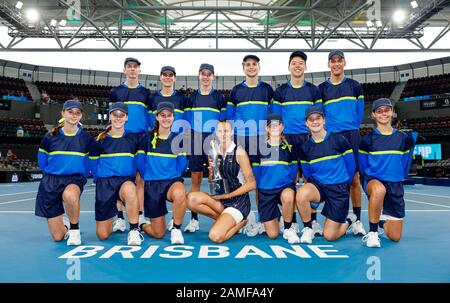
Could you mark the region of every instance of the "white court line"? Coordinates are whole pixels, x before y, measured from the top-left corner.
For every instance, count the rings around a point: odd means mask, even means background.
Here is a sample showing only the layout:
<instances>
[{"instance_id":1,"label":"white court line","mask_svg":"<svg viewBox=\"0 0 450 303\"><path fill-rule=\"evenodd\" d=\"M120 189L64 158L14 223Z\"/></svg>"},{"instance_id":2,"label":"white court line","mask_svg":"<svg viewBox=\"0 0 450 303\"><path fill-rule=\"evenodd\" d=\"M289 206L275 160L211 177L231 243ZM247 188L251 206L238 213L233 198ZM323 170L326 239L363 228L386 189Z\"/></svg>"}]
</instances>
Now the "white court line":
<instances>
[{"instance_id":1,"label":"white court line","mask_svg":"<svg viewBox=\"0 0 450 303\"><path fill-rule=\"evenodd\" d=\"M35 197L32 198L16 200L12 201L0 202L0 205L3 205L17 203L27 201L35 200L37 198ZM83 195L84 193L90 191L88 192L94 191L94 189L90 189L92 190L87 190L83 191ZM88 193L90 194L92 193Z\"/></svg>"},{"instance_id":2,"label":"white court line","mask_svg":"<svg viewBox=\"0 0 450 303\"><path fill-rule=\"evenodd\" d=\"M35 200L37 198L35 197L33 198L32 198L17 200L4 202L0 202L0 205L3 205L17 203L27 201Z\"/></svg>"},{"instance_id":3,"label":"white court line","mask_svg":"<svg viewBox=\"0 0 450 303\"><path fill-rule=\"evenodd\" d=\"M450 208L450 206L438 204L430 203L421 201L406 199L404 199L405 201L421 204L436 206L440 207L449 208Z\"/></svg>"},{"instance_id":4,"label":"white court line","mask_svg":"<svg viewBox=\"0 0 450 303\"><path fill-rule=\"evenodd\" d=\"M7 194L1 194L0 196L4 196L17 195L31 193L37 193L37 191L30 191L26 192L13 193Z\"/></svg>"},{"instance_id":5,"label":"white court line","mask_svg":"<svg viewBox=\"0 0 450 303\"><path fill-rule=\"evenodd\" d=\"M405 191L405 193L410 194L420 195L425 196L435 197L444 198L450 199L450 196L446 196L438 195L428 194L418 193Z\"/></svg>"}]
</instances>

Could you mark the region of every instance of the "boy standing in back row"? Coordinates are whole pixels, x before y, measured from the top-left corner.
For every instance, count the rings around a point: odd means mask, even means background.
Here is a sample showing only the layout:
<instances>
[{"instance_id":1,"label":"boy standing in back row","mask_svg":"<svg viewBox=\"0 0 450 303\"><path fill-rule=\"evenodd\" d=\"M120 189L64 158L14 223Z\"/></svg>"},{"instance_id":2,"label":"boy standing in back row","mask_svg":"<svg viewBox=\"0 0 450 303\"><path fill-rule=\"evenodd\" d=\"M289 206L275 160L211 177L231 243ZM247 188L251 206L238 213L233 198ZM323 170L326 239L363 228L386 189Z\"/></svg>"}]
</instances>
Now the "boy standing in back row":
<instances>
[{"instance_id":1,"label":"boy standing in back row","mask_svg":"<svg viewBox=\"0 0 450 303\"><path fill-rule=\"evenodd\" d=\"M366 233L360 220L361 210L361 198L362 194L358 170L358 152L360 140L359 128L363 119L364 111L364 99L362 87L360 83L345 76L344 71L346 64L344 53L339 50L334 50L329 53L328 58L328 66L330 69L330 78L318 86L322 96L324 113L327 122L326 129L334 133L338 133L342 135L350 142L356 163L357 169L350 187L350 194L352 202L353 210L357 220L354 224L350 225L349 230L356 235L365 235Z\"/></svg>"}]
</instances>

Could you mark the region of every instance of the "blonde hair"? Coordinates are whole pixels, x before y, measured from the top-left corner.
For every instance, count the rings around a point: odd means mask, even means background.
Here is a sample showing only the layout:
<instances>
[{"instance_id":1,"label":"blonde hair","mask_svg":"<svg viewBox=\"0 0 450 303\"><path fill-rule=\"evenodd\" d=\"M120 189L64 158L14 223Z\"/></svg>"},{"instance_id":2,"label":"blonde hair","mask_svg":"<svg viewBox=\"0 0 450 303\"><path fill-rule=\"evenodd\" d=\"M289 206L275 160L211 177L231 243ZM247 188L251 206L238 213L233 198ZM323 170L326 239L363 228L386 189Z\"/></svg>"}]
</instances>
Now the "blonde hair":
<instances>
[{"instance_id":1,"label":"blonde hair","mask_svg":"<svg viewBox=\"0 0 450 303\"><path fill-rule=\"evenodd\" d=\"M64 120L59 124L57 124L59 125L55 127L50 130L50 136L52 137L58 134L59 130L64 127Z\"/></svg>"},{"instance_id":2,"label":"blonde hair","mask_svg":"<svg viewBox=\"0 0 450 303\"><path fill-rule=\"evenodd\" d=\"M97 140L98 141L105 139L108 132L112 129L112 125L111 124L107 126L105 130L105 131L102 132L98 135Z\"/></svg>"}]
</instances>

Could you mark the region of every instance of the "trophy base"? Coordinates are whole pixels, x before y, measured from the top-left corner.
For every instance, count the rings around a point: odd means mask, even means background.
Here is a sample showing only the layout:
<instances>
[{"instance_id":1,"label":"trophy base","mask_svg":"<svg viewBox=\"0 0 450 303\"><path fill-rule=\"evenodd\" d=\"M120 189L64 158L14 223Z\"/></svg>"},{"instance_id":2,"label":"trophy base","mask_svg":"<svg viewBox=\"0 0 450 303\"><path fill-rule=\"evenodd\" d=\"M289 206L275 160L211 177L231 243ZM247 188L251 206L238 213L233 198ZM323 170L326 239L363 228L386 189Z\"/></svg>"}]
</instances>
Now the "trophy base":
<instances>
[{"instance_id":1,"label":"trophy base","mask_svg":"<svg viewBox=\"0 0 450 303\"><path fill-rule=\"evenodd\" d=\"M217 179L209 182L210 194L212 196L226 194L230 193L229 192L229 188L228 183L226 179Z\"/></svg>"}]
</instances>

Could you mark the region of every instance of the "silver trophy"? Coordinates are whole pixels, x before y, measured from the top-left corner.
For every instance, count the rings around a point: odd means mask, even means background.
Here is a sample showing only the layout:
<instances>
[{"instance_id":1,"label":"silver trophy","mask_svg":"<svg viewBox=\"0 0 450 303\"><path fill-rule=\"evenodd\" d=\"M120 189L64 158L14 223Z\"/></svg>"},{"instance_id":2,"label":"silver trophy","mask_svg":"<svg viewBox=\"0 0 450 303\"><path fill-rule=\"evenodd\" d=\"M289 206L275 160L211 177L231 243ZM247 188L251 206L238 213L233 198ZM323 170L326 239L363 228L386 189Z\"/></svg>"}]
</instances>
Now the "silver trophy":
<instances>
[{"instance_id":1,"label":"silver trophy","mask_svg":"<svg viewBox=\"0 0 450 303\"><path fill-rule=\"evenodd\" d=\"M219 168L220 163L218 155L219 149L217 145L215 140L211 140L210 144L210 148L209 155L211 160L213 164L212 171L212 177L210 182L209 180L209 184L210 192L211 196L220 195L229 193L229 188L227 180L222 178Z\"/></svg>"}]
</instances>

